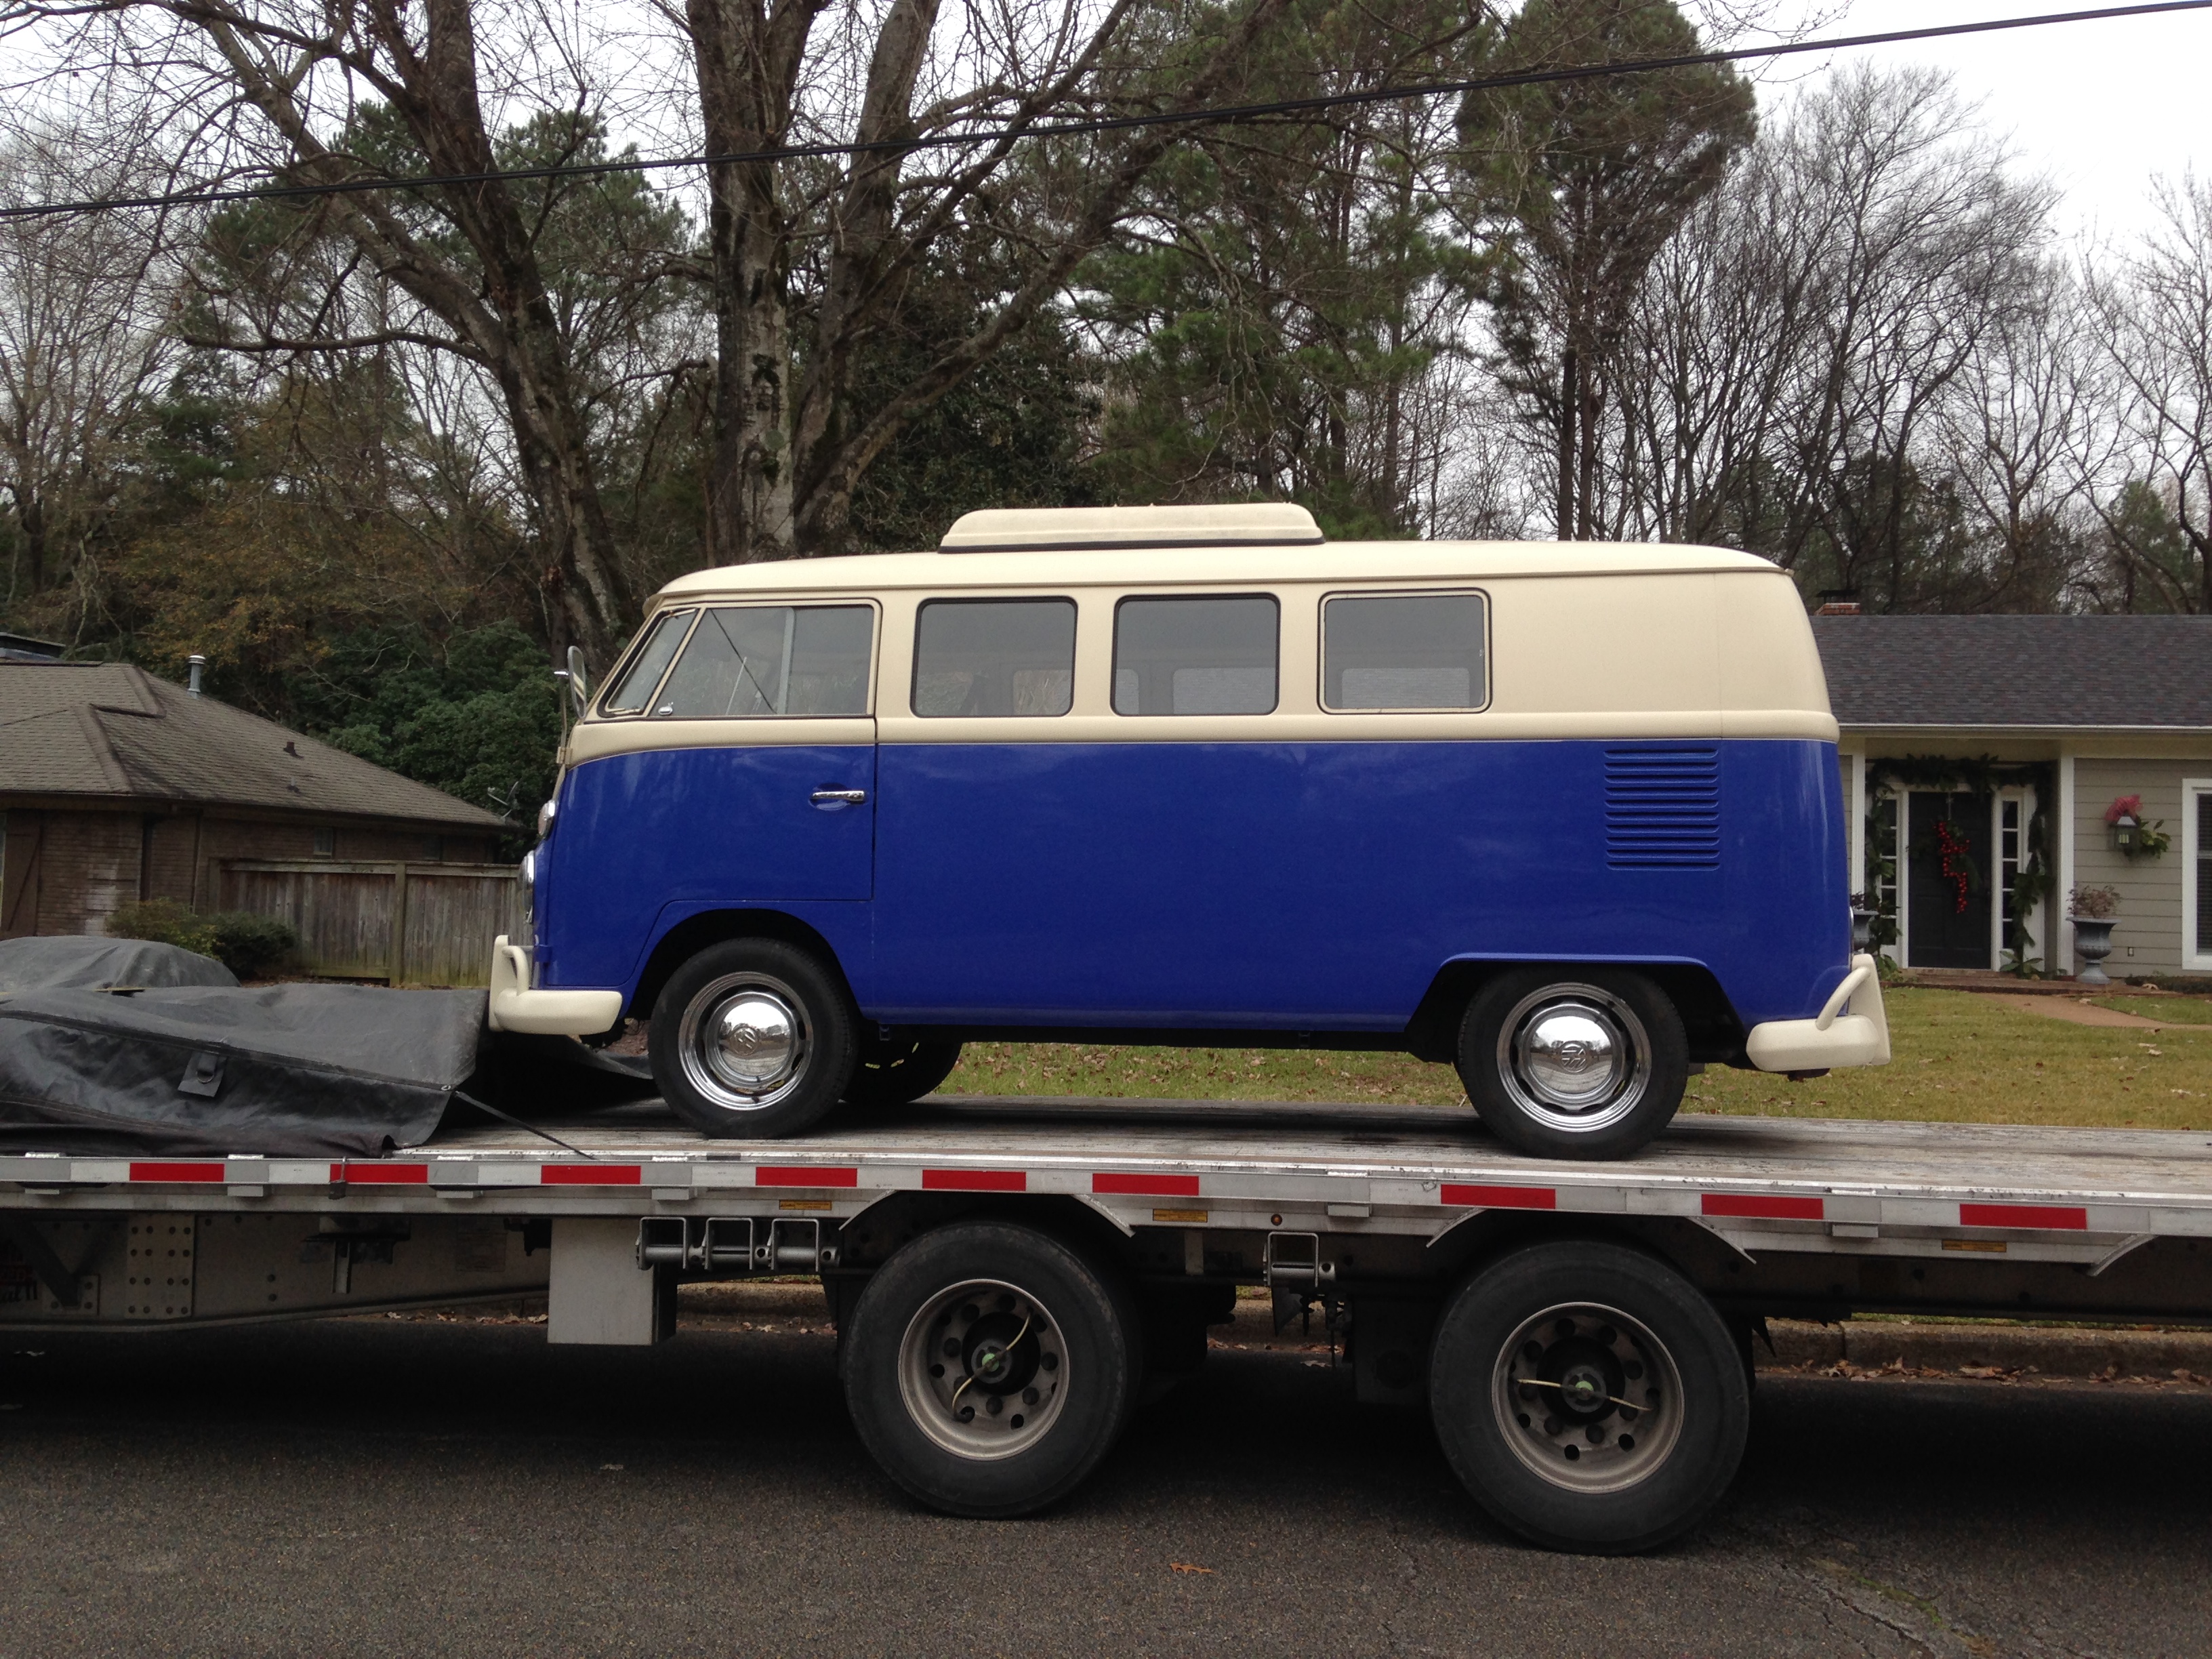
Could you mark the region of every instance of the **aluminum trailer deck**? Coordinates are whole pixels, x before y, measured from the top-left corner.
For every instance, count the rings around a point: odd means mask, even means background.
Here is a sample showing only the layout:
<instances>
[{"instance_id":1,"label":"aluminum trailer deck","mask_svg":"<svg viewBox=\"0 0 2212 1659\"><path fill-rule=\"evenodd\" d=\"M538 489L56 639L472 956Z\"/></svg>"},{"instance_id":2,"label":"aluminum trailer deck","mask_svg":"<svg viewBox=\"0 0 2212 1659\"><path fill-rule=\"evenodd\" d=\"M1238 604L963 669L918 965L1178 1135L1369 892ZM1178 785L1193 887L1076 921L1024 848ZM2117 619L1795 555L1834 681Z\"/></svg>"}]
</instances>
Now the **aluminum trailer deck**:
<instances>
[{"instance_id":1,"label":"aluminum trailer deck","mask_svg":"<svg viewBox=\"0 0 2212 1659\"><path fill-rule=\"evenodd\" d=\"M1431 1407L1448 1457L1486 1508L1540 1542L1589 1550L1644 1548L1692 1526L1732 1476L1747 1420L1748 1348L1766 1315L1836 1318L1856 1310L2212 1322L2212 1134L1685 1116L1637 1158L1610 1164L1536 1162L1503 1152L1463 1109L940 1097L894 1112L847 1113L798 1141L704 1140L653 1103L544 1124L562 1144L507 1125L463 1128L381 1161L0 1156L0 1325L155 1328L546 1295L550 1340L648 1344L669 1334L678 1280L763 1273L819 1273L840 1328L845 1387L860 1434L892 1477L926 1501L961 1513L1018 1514L1070 1491L1110 1443L1133 1402L1196 1366L1237 1285L1268 1285L1285 1318L1318 1300L1340 1330L1363 1400Z\"/></svg>"}]
</instances>

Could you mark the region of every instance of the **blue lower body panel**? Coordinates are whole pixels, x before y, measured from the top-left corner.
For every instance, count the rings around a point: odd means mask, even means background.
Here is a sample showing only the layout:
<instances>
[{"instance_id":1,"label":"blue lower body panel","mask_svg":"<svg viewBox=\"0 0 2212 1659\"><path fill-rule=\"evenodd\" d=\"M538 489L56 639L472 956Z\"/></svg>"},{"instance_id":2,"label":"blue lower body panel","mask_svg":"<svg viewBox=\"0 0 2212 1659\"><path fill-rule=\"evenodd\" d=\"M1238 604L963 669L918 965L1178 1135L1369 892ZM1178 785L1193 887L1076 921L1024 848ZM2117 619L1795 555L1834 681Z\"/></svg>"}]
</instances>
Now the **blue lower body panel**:
<instances>
[{"instance_id":1,"label":"blue lower body panel","mask_svg":"<svg viewBox=\"0 0 2212 1659\"><path fill-rule=\"evenodd\" d=\"M1746 1024L1815 1013L1849 960L1844 822L1833 744L1737 739L1700 745L1545 742L883 745L876 754L872 898L824 908L821 890L779 896L732 841L726 869L697 852L682 864L682 892L667 890L668 864L641 847L647 825L617 836L618 814L600 814L605 855L569 841L603 761L576 769L561 808L557 882L599 889L573 923L565 900L547 910L557 984L634 985L673 901L688 915L718 902L839 914L833 943L866 1016L885 1023L1393 1032L1404 1027L1442 966L1462 958L1693 963L1711 969ZM657 837L732 810L716 775L720 750L626 757L626 801L659 799L648 832ZM1637 768L1656 756L1662 771L1686 755L1693 787L1681 799L1639 788Z\"/></svg>"}]
</instances>

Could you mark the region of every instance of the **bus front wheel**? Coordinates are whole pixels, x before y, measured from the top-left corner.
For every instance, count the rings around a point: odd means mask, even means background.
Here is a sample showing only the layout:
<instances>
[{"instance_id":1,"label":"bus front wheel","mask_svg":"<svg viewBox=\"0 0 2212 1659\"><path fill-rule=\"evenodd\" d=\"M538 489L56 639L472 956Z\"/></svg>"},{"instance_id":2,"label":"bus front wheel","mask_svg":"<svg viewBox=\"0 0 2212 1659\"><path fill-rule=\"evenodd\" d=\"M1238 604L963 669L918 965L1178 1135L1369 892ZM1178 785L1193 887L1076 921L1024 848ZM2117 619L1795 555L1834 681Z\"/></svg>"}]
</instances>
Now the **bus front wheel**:
<instances>
[{"instance_id":1,"label":"bus front wheel","mask_svg":"<svg viewBox=\"0 0 2212 1659\"><path fill-rule=\"evenodd\" d=\"M852 1076L857 1059L857 1019L838 978L809 951L779 939L742 939L710 945L686 961L667 981L655 1005L648 1043L653 1069L666 1104L691 1127L715 1138L787 1136L805 1131L836 1104Z\"/></svg>"},{"instance_id":2,"label":"bus front wheel","mask_svg":"<svg viewBox=\"0 0 2212 1659\"><path fill-rule=\"evenodd\" d=\"M1537 1157L1587 1159L1620 1158L1643 1147L1663 1129L1680 1105L1687 1080L1687 1044L1680 1017L1666 994L1643 975L1622 969L1541 969L1513 970L1492 980L1472 999L1459 1034L1456 1066L1472 1103L1492 1132L1513 1150Z\"/></svg>"}]
</instances>

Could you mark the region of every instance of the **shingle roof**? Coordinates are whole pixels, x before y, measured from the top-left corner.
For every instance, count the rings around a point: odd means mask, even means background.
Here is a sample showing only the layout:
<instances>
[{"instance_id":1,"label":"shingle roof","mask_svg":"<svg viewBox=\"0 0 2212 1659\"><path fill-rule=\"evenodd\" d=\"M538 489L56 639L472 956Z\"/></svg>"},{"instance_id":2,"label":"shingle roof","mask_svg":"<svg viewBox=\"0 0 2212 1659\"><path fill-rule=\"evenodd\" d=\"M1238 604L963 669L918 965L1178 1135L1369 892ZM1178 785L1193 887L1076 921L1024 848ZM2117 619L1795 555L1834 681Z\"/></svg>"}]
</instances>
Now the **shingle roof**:
<instances>
[{"instance_id":1,"label":"shingle roof","mask_svg":"<svg viewBox=\"0 0 2212 1659\"><path fill-rule=\"evenodd\" d=\"M2212 728L2212 616L1817 616L1813 622L1837 720L1845 727L1904 726Z\"/></svg>"},{"instance_id":2,"label":"shingle roof","mask_svg":"<svg viewBox=\"0 0 2212 1659\"><path fill-rule=\"evenodd\" d=\"M427 786L210 698L197 696L129 665L0 660L0 793L192 802L480 830L500 825L496 816Z\"/></svg>"}]
</instances>

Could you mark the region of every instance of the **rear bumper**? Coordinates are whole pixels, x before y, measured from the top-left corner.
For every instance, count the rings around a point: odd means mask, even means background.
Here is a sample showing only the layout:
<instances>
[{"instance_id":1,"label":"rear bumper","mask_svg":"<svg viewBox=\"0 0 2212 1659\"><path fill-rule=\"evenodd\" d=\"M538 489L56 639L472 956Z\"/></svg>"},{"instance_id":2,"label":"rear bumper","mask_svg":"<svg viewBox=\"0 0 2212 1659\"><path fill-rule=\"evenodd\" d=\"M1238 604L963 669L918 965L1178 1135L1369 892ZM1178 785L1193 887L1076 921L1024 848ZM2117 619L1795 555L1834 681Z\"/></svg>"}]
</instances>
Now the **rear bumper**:
<instances>
[{"instance_id":1,"label":"rear bumper","mask_svg":"<svg viewBox=\"0 0 2212 1659\"><path fill-rule=\"evenodd\" d=\"M1853 957L1851 969L1815 1018L1761 1023L1752 1029L1746 1041L1746 1055L1756 1068L1770 1072L1820 1071L1839 1067L1887 1064L1891 1057L1889 1035L1875 958L1863 953Z\"/></svg>"},{"instance_id":2,"label":"rear bumper","mask_svg":"<svg viewBox=\"0 0 2212 1659\"><path fill-rule=\"evenodd\" d=\"M492 1030L532 1034L592 1036L609 1030L622 1019L624 999L619 990L544 990L529 988L530 965L528 951L501 934L494 943L487 1021Z\"/></svg>"}]
</instances>

